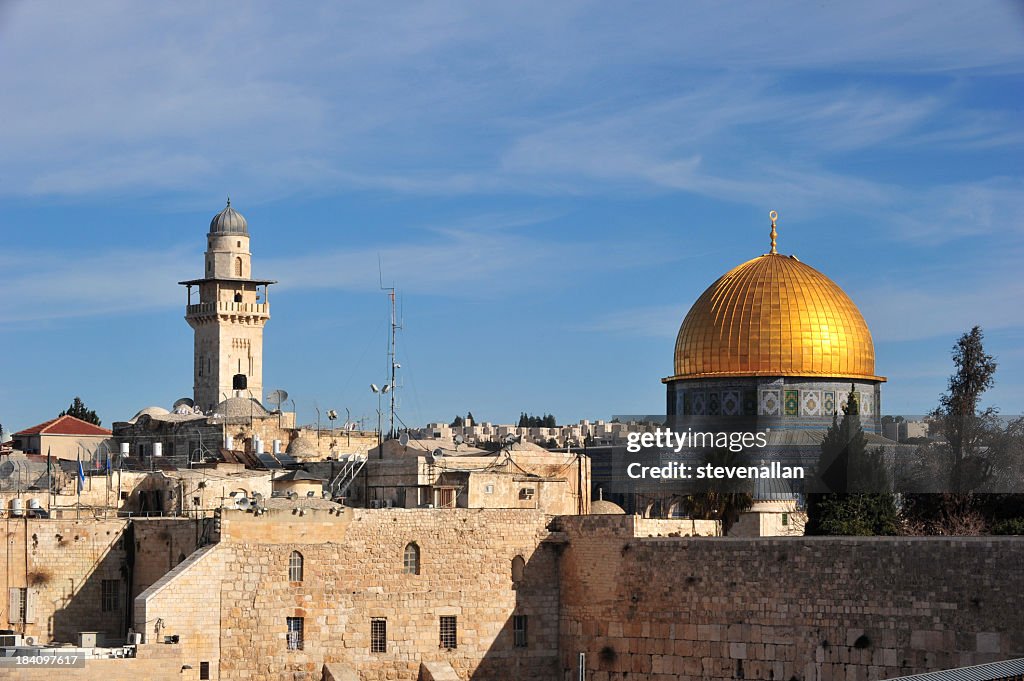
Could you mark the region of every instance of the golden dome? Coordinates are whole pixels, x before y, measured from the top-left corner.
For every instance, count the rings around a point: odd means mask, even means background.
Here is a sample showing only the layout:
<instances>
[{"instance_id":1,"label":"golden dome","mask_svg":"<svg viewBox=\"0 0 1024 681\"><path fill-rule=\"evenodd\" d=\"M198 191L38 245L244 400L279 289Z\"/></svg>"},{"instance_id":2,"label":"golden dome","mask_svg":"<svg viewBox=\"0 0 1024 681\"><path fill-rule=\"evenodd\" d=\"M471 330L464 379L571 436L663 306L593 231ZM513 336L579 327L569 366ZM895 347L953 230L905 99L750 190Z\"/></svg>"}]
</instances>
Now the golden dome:
<instances>
[{"instance_id":1,"label":"golden dome","mask_svg":"<svg viewBox=\"0 0 1024 681\"><path fill-rule=\"evenodd\" d=\"M874 375L874 350L870 331L856 306L840 287L823 274L793 257L775 254L774 223L772 252L739 265L712 284L693 305L680 327L675 348L675 376L665 380L737 376L795 376L886 380Z\"/></svg>"}]
</instances>

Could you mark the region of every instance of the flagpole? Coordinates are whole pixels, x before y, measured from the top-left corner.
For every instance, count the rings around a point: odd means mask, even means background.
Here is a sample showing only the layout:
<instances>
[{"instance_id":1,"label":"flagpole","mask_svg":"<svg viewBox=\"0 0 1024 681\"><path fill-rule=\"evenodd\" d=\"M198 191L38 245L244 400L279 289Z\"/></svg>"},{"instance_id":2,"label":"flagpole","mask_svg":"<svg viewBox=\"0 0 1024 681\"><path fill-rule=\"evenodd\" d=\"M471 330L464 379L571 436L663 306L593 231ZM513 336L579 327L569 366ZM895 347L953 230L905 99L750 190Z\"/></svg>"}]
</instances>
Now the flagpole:
<instances>
[{"instance_id":1,"label":"flagpole","mask_svg":"<svg viewBox=\"0 0 1024 681\"><path fill-rule=\"evenodd\" d=\"M80 501L82 485L82 480L81 449L79 449L77 453L78 473L78 477L76 481L77 496L76 515L76 519L80 519L80 513L81 501Z\"/></svg>"},{"instance_id":2,"label":"flagpole","mask_svg":"<svg viewBox=\"0 0 1024 681\"><path fill-rule=\"evenodd\" d=\"M48 445L47 462L48 496L49 508L50 517L54 517L53 507L55 503L55 497L53 489L52 470L51 447Z\"/></svg>"}]
</instances>

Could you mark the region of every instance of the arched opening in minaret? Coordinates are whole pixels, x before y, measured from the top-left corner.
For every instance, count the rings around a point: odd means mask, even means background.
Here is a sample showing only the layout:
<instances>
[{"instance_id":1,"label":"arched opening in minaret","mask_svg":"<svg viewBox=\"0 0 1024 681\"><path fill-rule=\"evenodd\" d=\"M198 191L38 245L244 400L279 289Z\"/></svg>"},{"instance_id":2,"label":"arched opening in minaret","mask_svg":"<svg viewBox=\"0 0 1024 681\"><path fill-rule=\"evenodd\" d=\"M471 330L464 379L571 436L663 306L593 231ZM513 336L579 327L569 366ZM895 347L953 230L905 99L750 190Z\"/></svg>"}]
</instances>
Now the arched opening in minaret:
<instances>
[{"instance_id":1,"label":"arched opening in minaret","mask_svg":"<svg viewBox=\"0 0 1024 681\"><path fill-rule=\"evenodd\" d=\"M239 303L241 303L243 299L242 294L241 292L236 292L234 296L234 302Z\"/></svg>"},{"instance_id":2,"label":"arched opening in minaret","mask_svg":"<svg viewBox=\"0 0 1024 681\"><path fill-rule=\"evenodd\" d=\"M240 257L236 257L235 262L235 276L240 277L242 276L242 260Z\"/></svg>"},{"instance_id":3,"label":"arched opening in minaret","mask_svg":"<svg viewBox=\"0 0 1024 681\"><path fill-rule=\"evenodd\" d=\"M240 373L233 376L232 382L233 386L233 390L247 390L247 375Z\"/></svg>"}]
</instances>

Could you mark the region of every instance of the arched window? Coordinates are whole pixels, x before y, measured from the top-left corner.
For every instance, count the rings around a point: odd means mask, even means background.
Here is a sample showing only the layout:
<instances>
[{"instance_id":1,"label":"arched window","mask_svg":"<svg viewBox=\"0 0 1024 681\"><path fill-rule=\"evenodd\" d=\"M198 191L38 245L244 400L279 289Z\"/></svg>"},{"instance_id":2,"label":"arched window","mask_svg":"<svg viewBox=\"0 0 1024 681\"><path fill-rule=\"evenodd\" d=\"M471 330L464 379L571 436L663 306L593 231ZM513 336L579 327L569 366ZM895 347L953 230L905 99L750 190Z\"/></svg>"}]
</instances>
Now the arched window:
<instances>
[{"instance_id":1,"label":"arched window","mask_svg":"<svg viewBox=\"0 0 1024 681\"><path fill-rule=\"evenodd\" d=\"M235 262L235 276L240 277L242 276L242 260L240 257L236 257Z\"/></svg>"},{"instance_id":2,"label":"arched window","mask_svg":"<svg viewBox=\"0 0 1024 681\"><path fill-rule=\"evenodd\" d=\"M405 574L420 575L420 548L414 543L410 543L405 547L403 561L403 570Z\"/></svg>"},{"instance_id":3,"label":"arched window","mask_svg":"<svg viewBox=\"0 0 1024 681\"><path fill-rule=\"evenodd\" d=\"M289 563L289 581L294 582L299 582L303 581L304 560L302 554L297 551L293 551L290 556Z\"/></svg>"},{"instance_id":4,"label":"arched window","mask_svg":"<svg viewBox=\"0 0 1024 681\"><path fill-rule=\"evenodd\" d=\"M511 565L511 577L514 584L521 583L524 577L525 563L524 557L518 555L513 558Z\"/></svg>"}]
</instances>

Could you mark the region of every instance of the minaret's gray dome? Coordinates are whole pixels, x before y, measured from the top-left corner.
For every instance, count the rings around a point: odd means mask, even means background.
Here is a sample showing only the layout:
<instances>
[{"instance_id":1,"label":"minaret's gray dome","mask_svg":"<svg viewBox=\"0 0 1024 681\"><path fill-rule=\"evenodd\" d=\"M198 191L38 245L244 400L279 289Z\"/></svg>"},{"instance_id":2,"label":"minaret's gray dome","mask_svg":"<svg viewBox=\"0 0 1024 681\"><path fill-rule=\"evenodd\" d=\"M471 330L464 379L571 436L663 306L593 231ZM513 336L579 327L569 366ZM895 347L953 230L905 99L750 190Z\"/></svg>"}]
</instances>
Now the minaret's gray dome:
<instances>
[{"instance_id":1,"label":"minaret's gray dome","mask_svg":"<svg viewBox=\"0 0 1024 681\"><path fill-rule=\"evenodd\" d=\"M226 207L211 219L209 234L213 235L222 234L243 234L247 235L247 221L241 214L231 207L230 198L228 198Z\"/></svg>"}]
</instances>

